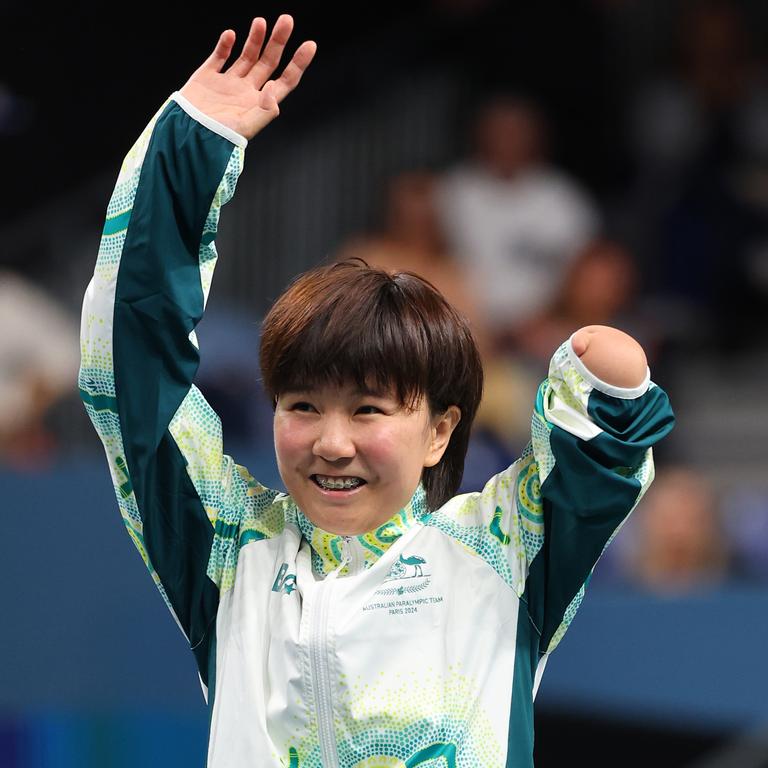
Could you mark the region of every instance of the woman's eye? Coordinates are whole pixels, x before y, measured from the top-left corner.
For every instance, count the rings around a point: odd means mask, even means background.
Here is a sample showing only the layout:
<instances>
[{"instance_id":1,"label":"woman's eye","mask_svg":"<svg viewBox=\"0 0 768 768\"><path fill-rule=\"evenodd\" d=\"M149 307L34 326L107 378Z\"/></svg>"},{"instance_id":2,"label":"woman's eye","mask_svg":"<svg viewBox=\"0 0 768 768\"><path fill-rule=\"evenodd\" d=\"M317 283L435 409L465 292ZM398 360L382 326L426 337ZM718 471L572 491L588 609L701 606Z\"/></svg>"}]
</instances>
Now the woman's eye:
<instances>
[{"instance_id":1,"label":"woman's eye","mask_svg":"<svg viewBox=\"0 0 768 768\"><path fill-rule=\"evenodd\" d=\"M303 401L295 403L291 406L291 411L305 411L314 410L315 406L311 403L307 403ZM356 410L359 413L368 409L368 413L381 413L381 409L376 407L375 405L362 405Z\"/></svg>"}]
</instances>

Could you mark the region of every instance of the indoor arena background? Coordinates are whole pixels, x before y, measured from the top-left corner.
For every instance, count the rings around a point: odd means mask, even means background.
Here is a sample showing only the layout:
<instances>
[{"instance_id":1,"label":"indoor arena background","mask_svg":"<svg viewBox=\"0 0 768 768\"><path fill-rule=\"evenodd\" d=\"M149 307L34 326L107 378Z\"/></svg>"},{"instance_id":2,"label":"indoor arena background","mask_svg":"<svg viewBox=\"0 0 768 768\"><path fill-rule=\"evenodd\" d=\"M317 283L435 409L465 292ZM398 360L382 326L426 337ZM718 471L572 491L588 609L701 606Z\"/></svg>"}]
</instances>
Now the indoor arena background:
<instances>
[{"instance_id":1,"label":"indoor arena background","mask_svg":"<svg viewBox=\"0 0 768 768\"><path fill-rule=\"evenodd\" d=\"M238 52L252 16L291 12L296 24L289 52L304 38L318 41L318 57L276 121L249 144L237 195L223 211L217 242L219 261L205 318L198 327L201 361L197 382L224 421L225 449L265 484L279 487L271 440L270 409L260 389L257 366L259 322L269 304L298 271L344 254L423 272L465 311L486 343L487 392L469 453L463 489L476 490L524 447L533 397L554 346L583 323L614 324L639 338L648 353L653 379L669 392L678 426L656 453L657 482L599 561L579 614L548 664L536 701L536 766L768 767L768 319L768 3L754 2L436 0L409 4L236 3L127 5L69 4L48 12L38 4L14 2L0 6L0 483L2 610L0 622L0 768L172 768L204 765L208 717L193 659L122 525L101 444L77 395L79 308L94 265L106 206L123 157L155 111L209 54L221 30L235 28ZM482 168L498 179L493 194L510 206L502 222L482 207L469 222L452 215ZM502 240L507 282L483 286L477 258Z\"/></svg>"}]
</instances>

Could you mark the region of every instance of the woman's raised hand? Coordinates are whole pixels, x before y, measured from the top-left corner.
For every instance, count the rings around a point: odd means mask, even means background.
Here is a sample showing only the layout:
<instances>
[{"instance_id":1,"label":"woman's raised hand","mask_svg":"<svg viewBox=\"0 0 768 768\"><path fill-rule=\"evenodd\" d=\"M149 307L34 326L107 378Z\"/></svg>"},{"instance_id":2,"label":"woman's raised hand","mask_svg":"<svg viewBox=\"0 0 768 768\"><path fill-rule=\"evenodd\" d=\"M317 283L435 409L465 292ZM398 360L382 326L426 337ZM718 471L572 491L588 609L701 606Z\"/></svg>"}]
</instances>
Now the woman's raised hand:
<instances>
[{"instance_id":1,"label":"woman's raised hand","mask_svg":"<svg viewBox=\"0 0 768 768\"><path fill-rule=\"evenodd\" d=\"M298 48L278 79L270 79L279 64L293 28L293 18L284 13L276 21L267 44L262 51L267 29L266 19L260 17L254 19L240 55L226 71L222 70L231 53L237 35L230 28L221 33L213 53L192 75L180 91L195 107L248 139L252 138L279 114L279 104L297 85L314 56L317 47L314 41L305 41Z\"/></svg>"},{"instance_id":2,"label":"woman's raised hand","mask_svg":"<svg viewBox=\"0 0 768 768\"><path fill-rule=\"evenodd\" d=\"M574 333L572 341L573 349L591 373L603 381L613 386L623 388L634 388L642 384L647 372L647 358L641 345L631 336L616 328L599 325L584 326Z\"/></svg>"}]
</instances>

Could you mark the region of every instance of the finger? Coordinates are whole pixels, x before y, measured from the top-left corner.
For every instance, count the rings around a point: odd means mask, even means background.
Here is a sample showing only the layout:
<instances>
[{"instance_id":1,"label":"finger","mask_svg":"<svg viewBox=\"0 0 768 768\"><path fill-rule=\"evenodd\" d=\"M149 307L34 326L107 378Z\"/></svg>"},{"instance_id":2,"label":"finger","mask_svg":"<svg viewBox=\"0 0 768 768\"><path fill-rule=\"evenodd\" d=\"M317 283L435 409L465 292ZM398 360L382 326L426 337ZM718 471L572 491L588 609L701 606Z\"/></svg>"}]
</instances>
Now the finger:
<instances>
[{"instance_id":1,"label":"finger","mask_svg":"<svg viewBox=\"0 0 768 768\"><path fill-rule=\"evenodd\" d=\"M278 66L284 50L293 29L293 18L287 14L282 14L276 21L269 40L263 52L258 61L247 76L254 86L260 89Z\"/></svg>"},{"instance_id":2,"label":"finger","mask_svg":"<svg viewBox=\"0 0 768 768\"><path fill-rule=\"evenodd\" d=\"M298 84L302 76L311 62L317 50L317 44L313 41L305 41L297 50L292 59L286 67L280 77L275 83L274 94L277 102L280 103L286 95L292 91Z\"/></svg>"},{"instance_id":3,"label":"finger","mask_svg":"<svg viewBox=\"0 0 768 768\"><path fill-rule=\"evenodd\" d=\"M236 33L229 29L222 32L212 53L203 64L201 69L212 69L217 72L220 72L229 57L236 38Z\"/></svg>"},{"instance_id":4,"label":"finger","mask_svg":"<svg viewBox=\"0 0 768 768\"><path fill-rule=\"evenodd\" d=\"M267 26L266 20L261 17L257 17L252 21L248 37L244 45L240 55L227 72L242 77L247 75L258 61L265 38Z\"/></svg>"}]
</instances>

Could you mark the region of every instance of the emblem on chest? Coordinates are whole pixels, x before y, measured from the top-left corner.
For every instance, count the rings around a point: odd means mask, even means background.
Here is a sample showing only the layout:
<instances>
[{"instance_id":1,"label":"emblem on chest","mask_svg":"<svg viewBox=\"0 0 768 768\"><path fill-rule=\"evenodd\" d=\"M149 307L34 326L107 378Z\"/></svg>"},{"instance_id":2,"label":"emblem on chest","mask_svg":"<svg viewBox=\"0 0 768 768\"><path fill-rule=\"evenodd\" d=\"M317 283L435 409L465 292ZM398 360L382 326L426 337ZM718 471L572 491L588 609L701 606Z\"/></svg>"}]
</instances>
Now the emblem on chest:
<instances>
[{"instance_id":1,"label":"emblem on chest","mask_svg":"<svg viewBox=\"0 0 768 768\"><path fill-rule=\"evenodd\" d=\"M363 606L363 611L385 611L391 615L417 614L421 607L443 602L443 595L423 594L432 581L432 573L426 558L415 553L409 555L403 554L393 563L387 575L371 600Z\"/></svg>"},{"instance_id":2,"label":"emblem on chest","mask_svg":"<svg viewBox=\"0 0 768 768\"><path fill-rule=\"evenodd\" d=\"M294 590L296 586L296 574L291 573L287 573L288 567L288 563L284 562L280 567L277 574L272 587L272 591L277 592L281 592L285 594L291 594Z\"/></svg>"}]
</instances>

